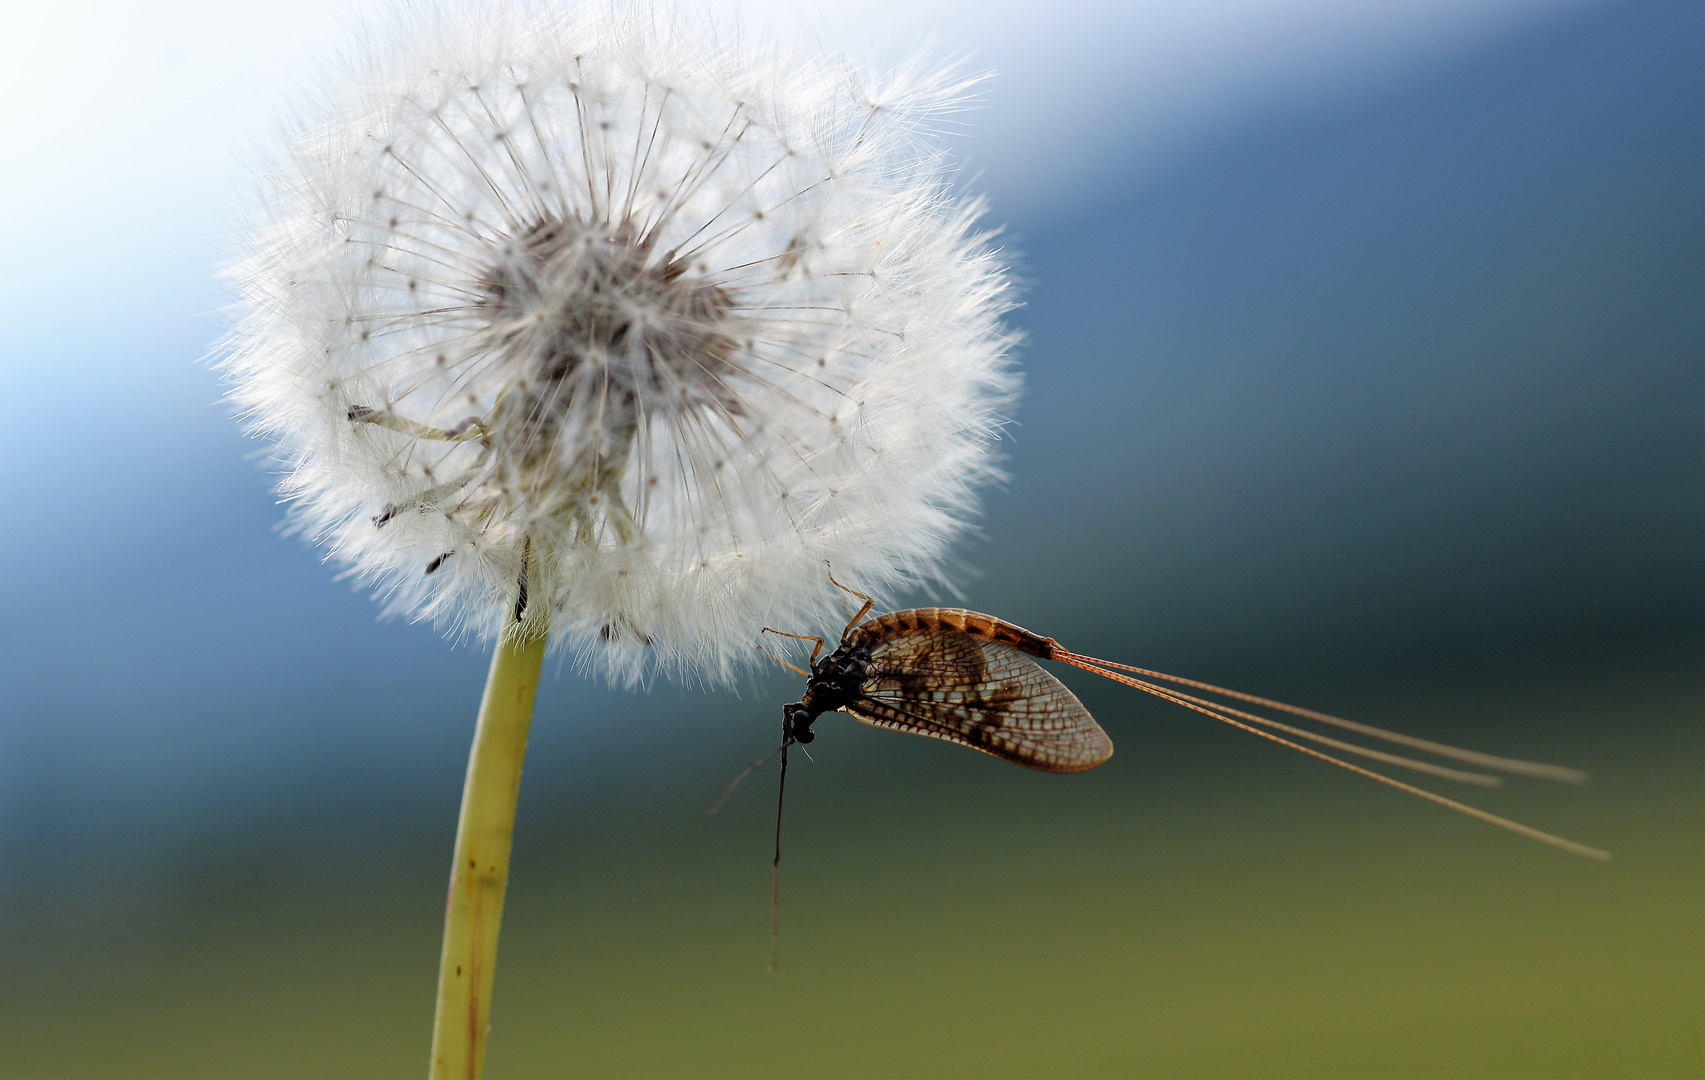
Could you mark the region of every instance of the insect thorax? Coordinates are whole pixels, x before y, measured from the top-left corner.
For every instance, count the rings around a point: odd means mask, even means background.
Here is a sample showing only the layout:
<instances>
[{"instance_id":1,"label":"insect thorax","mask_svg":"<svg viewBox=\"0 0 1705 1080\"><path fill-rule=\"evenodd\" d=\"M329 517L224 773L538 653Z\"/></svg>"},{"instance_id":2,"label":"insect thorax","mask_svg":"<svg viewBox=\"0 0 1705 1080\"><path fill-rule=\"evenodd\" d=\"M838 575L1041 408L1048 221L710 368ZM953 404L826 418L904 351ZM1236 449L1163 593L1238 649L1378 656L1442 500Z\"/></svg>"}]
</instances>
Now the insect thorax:
<instances>
[{"instance_id":1,"label":"insect thorax","mask_svg":"<svg viewBox=\"0 0 1705 1080\"><path fill-rule=\"evenodd\" d=\"M871 662L869 647L862 645L851 646L843 645L815 664L808 682L806 691L800 703L807 715L806 724L821 714L839 709L861 697Z\"/></svg>"}]
</instances>

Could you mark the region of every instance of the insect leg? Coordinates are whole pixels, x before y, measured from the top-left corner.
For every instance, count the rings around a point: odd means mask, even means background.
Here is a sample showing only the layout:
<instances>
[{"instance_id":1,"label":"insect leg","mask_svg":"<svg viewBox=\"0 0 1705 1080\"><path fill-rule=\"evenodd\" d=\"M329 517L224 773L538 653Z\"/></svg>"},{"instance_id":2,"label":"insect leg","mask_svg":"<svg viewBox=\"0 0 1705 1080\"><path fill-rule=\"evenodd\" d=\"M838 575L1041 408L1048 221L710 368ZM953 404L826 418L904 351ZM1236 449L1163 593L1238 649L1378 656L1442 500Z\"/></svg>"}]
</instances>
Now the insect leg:
<instances>
[{"instance_id":1,"label":"insect leg","mask_svg":"<svg viewBox=\"0 0 1705 1080\"><path fill-rule=\"evenodd\" d=\"M831 568L829 572L829 580L837 587L864 601L863 605L859 610L848 622L843 631L843 641L847 631L849 631L867 615L874 605L874 600L870 597L847 587L834 579Z\"/></svg>"},{"instance_id":2,"label":"insect leg","mask_svg":"<svg viewBox=\"0 0 1705 1080\"><path fill-rule=\"evenodd\" d=\"M773 655L760 643L757 647L766 657L779 664L788 668L796 673L809 678L811 674L809 671Z\"/></svg>"},{"instance_id":3,"label":"insect leg","mask_svg":"<svg viewBox=\"0 0 1705 1080\"><path fill-rule=\"evenodd\" d=\"M794 634L775 630L766 626L761 628L761 632L768 632L780 636L803 640L814 641L815 645L809 662L814 666L825 643L824 639L818 636ZM810 672L800 672L808 676Z\"/></svg>"}]
</instances>

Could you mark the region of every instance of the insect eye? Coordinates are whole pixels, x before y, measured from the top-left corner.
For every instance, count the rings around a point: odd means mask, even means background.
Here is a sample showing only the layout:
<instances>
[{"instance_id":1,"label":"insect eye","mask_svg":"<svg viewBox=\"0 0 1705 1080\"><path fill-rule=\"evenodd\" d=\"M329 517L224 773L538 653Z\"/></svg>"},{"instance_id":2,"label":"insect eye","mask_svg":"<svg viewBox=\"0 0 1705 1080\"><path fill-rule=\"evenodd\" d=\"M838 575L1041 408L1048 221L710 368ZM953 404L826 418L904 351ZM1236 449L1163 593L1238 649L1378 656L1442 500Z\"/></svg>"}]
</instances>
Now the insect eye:
<instances>
[{"instance_id":1,"label":"insect eye","mask_svg":"<svg viewBox=\"0 0 1705 1080\"><path fill-rule=\"evenodd\" d=\"M788 735L798 742L807 743L814 739L814 735L809 726L812 720L808 710L797 706L789 709L786 716Z\"/></svg>"}]
</instances>

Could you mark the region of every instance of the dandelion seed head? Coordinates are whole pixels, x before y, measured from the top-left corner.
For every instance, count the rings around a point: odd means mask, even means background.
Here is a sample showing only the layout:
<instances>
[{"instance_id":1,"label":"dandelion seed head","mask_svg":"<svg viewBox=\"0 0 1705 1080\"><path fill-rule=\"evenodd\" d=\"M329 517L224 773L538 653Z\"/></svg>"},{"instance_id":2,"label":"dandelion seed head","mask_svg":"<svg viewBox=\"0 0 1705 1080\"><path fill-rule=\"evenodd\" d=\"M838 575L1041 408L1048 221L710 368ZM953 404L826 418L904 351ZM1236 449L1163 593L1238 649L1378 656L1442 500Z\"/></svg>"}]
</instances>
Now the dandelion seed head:
<instances>
[{"instance_id":1,"label":"dandelion seed head","mask_svg":"<svg viewBox=\"0 0 1705 1080\"><path fill-rule=\"evenodd\" d=\"M724 681L752 659L760 626L819 629L840 610L823 565L874 593L940 578L946 551L975 514L977 490L997 475L993 444L1015 392L1008 278L978 221L982 204L953 197L936 126L962 106L974 78L917 64L876 80L847 62L733 34L703 16L496 5L434 14L333 81L275 165L235 278L240 313L222 362L253 431L275 444L294 523L385 596L390 610L489 635L500 630L525 573L530 620L611 679L633 681L655 670Z\"/></svg>"}]
</instances>

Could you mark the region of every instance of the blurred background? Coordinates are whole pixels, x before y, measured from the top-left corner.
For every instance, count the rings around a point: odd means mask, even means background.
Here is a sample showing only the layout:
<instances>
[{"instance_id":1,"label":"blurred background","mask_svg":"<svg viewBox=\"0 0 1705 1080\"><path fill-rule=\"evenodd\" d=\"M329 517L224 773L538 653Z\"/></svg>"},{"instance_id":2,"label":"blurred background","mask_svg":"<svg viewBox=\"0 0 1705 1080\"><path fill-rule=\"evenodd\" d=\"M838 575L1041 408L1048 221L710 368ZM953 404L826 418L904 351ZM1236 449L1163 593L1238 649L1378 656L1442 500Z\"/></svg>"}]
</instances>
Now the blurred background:
<instances>
[{"instance_id":1,"label":"blurred background","mask_svg":"<svg viewBox=\"0 0 1705 1080\"><path fill-rule=\"evenodd\" d=\"M988 194L1026 284L1027 392L1009 441L1011 484L990 495L963 600L1089 652L1275 696L1451 743L1586 768L1581 790L1519 781L1470 801L1616 853L1602 865L1544 848L1119 689L1068 676L1119 746L1105 768L1060 778L828 716L789 796L781 971L766 973L773 775L759 776L714 820L703 811L736 770L768 747L799 679L762 674L737 692L611 692L560 669L542 692L521 803L489 1062L492 1076L1696 1076L1705 1071L1705 736L1701 736L1705 587L1705 8L1697 3L1292 0L1050 5L878 1L803 9L750 7L752 20L793 20L882 64L929 35L1002 71L958 149L966 189ZM2 16L0 347L8 431L0 494L0 1076L391 1076L426 1065L444 888L467 747L488 656L377 611L277 524L283 513L203 358L221 331L221 284L253 156L362 10L335 4L243 5L46 4Z\"/></svg>"}]
</instances>

